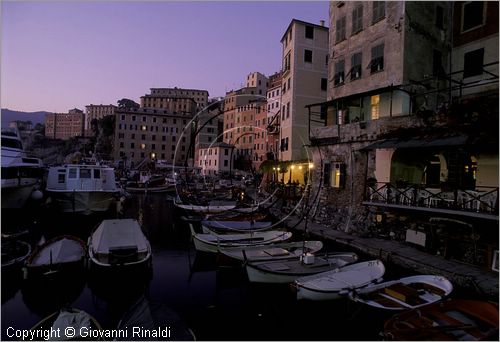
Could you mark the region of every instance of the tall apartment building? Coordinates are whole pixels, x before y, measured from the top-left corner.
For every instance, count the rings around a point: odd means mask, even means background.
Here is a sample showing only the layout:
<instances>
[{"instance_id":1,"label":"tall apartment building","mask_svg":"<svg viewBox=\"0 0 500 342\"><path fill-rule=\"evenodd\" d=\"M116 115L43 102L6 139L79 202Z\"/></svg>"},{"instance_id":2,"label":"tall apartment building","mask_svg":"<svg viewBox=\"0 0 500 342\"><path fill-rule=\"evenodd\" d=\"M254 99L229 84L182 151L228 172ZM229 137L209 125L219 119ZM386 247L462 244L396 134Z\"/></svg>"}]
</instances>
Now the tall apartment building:
<instances>
[{"instance_id":1,"label":"tall apartment building","mask_svg":"<svg viewBox=\"0 0 500 342\"><path fill-rule=\"evenodd\" d=\"M222 142L222 134L223 116L218 114L223 113L223 107L224 103L222 99L218 98L210 99L207 107L197 113L195 117L196 127L196 133L194 151L195 161L195 165L198 165L199 155L198 150L207 148L215 143L219 138Z\"/></svg>"},{"instance_id":2,"label":"tall apartment building","mask_svg":"<svg viewBox=\"0 0 500 342\"><path fill-rule=\"evenodd\" d=\"M268 132L266 144L266 150L271 153L274 160L278 160L279 151L280 121L281 95L282 73L278 72L269 77L269 87L267 91L267 130Z\"/></svg>"},{"instance_id":3,"label":"tall apartment building","mask_svg":"<svg viewBox=\"0 0 500 342\"><path fill-rule=\"evenodd\" d=\"M80 110L75 108L68 111L68 113L52 113L46 114L45 119L45 136L52 139L60 139L65 140L69 139L73 137L80 137L84 136L85 114Z\"/></svg>"},{"instance_id":4,"label":"tall apartment building","mask_svg":"<svg viewBox=\"0 0 500 342\"><path fill-rule=\"evenodd\" d=\"M454 235L464 248L471 251L473 263L486 256L479 256L478 246L487 251L492 241L498 241L497 221L498 217L498 2L395 2L338 2L330 2L330 28L328 101L308 106L310 120L324 121L324 127L313 127L310 132L314 161L313 187L327 212L337 212L337 217L327 219L335 229L362 231L376 219L394 228L394 234L426 248L433 244L431 252L460 259L467 253L456 254L439 244L443 237L415 227L429 225L430 218L442 215L466 222L480 238L471 242L470 236ZM491 231L496 232L491 241L487 241ZM429 237L433 243L424 243ZM452 232L441 229L445 234Z\"/></svg>"},{"instance_id":5,"label":"tall apartment building","mask_svg":"<svg viewBox=\"0 0 500 342\"><path fill-rule=\"evenodd\" d=\"M86 121L85 130L90 130L91 128L91 124L92 120L97 119L101 119L105 116L115 115L115 112L117 108L117 106L111 104L107 105L95 105L92 104L85 106L86 110L85 109L86 115Z\"/></svg>"},{"instance_id":6,"label":"tall apartment building","mask_svg":"<svg viewBox=\"0 0 500 342\"><path fill-rule=\"evenodd\" d=\"M270 136L268 133L268 121L267 102L264 98L262 100L254 103L255 108L254 127L254 133L253 160L253 166L255 170L259 170L259 168L263 161L267 160L269 156L268 152L270 152L269 140Z\"/></svg>"},{"instance_id":7,"label":"tall apartment building","mask_svg":"<svg viewBox=\"0 0 500 342\"><path fill-rule=\"evenodd\" d=\"M269 87L269 78L264 75L258 72L253 72L247 75L246 86L248 88L256 88L255 90L255 94L257 95L261 95L262 97L266 95L267 88Z\"/></svg>"},{"instance_id":8,"label":"tall apartment building","mask_svg":"<svg viewBox=\"0 0 500 342\"><path fill-rule=\"evenodd\" d=\"M237 122L240 115L242 107L247 105L251 102L257 100L260 96L256 94L256 88L242 88L237 90L232 90L226 93L224 100L223 111L224 109L224 122L223 141L228 144L232 145L237 137L238 124L241 125L241 122ZM239 127L241 132L241 127Z\"/></svg>"},{"instance_id":9,"label":"tall apartment building","mask_svg":"<svg viewBox=\"0 0 500 342\"><path fill-rule=\"evenodd\" d=\"M187 153L191 142L192 121L197 109L197 103L191 98L175 97L167 100L164 104L165 108L140 108L136 110L127 110L117 109L116 114L114 156L115 160L124 160L131 161L136 165L146 158L163 160L172 165L182 165L192 157Z\"/></svg>"},{"instance_id":10,"label":"tall apartment building","mask_svg":"<svg viewBox=\"0 0 500 342\"><path fill-rule=\"evenodd\" d=\"M306 105L326 100L329 31L327 27L292 19L281 40L282 46L282 80L281 103L281 114L280 159L286 161L297 161L306 160L308 156L305 145L309 145L308 132L309 125Z\"/></svg>"},{"instance_id":11,"label":"tall apartment building","mask_svg":"<svg viewBox=\"0 0 500 342\"><path fill-rule=\"evenodd\" d=\"M162 108L177 112L183 110L182 108L175 108L175 106L172 102L173 99L178 98L192 98L196 103L196 111L200 111L206 107L208 103L208 98L209 94L207 90L191 89L184 89L175 87L173 88L150 88L150 94L143 95L140 99L140 106L143 108Z\"/></svg>"}]
</instances>

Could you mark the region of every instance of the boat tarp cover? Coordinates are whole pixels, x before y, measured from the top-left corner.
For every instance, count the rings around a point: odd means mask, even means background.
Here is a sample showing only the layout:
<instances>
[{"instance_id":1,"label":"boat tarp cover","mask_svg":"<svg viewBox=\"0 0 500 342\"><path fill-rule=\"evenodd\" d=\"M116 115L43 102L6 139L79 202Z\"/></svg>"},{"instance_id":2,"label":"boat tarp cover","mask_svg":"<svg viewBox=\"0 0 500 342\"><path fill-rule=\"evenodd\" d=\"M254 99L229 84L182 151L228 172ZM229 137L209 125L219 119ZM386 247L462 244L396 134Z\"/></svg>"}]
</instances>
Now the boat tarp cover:
<instances>
[{"instance_id":1,"label":"boat tarp cover","mask_svg":"<svg viewBox=\"0 0 500 342\"><path fill-rule=\"evenodd\" d=\"M262 222L240 221L215 221L205 220L201 222L205 226L211 228L223 229L236 230L241 230L262 229L267 228L271 226L273 222Z\"/></svg>"},{"instance_id":2,"label":"boat tarp cover","mask_svg":"<svg viewBox=\"0 0 500 342\"><path fill-rule=\"evenodd\" d=\"M140 225L136 220L130 219L118 219L116 220L104 220L92 235L92 246L94 253L109 254L110 250L117 248L132 247L137 247L138 252L148 251L148 243L146 238L142 232Z\"/></svg>"},{"instance_id":3,"label":"boat tarp cover","mask_svg":"<svg viewBox=\"0 0 500 342\"><path fill-rule=\"evenodd\" d=\"M73 327L76 335L73 337L76 339L81 336L79 332L81 328L85 327L90 330L92 328L90 316L86 312L82 311L74 312L62 311L54 322L52 328L55 329L61 329L58 331L63 331L68 327ZM66 340L65 334L58 334L61 336L51 336L55 340Z\"/></svg>"},{"instance_id":4,"label":"boat tarp cover","mask_svg":"<svg viewBox=\"0 0 500 342\"><path fill-rule=\"evenodd\" d=\"M35 266L51 265L51 253L52 255L52 263L55 264L73 262L81 260L85 253L85 251L81 244L77 241L72 239L67 238L63 238L49 244L42 248L33 260L31 264Z\"/></svg>"}]
</instances>

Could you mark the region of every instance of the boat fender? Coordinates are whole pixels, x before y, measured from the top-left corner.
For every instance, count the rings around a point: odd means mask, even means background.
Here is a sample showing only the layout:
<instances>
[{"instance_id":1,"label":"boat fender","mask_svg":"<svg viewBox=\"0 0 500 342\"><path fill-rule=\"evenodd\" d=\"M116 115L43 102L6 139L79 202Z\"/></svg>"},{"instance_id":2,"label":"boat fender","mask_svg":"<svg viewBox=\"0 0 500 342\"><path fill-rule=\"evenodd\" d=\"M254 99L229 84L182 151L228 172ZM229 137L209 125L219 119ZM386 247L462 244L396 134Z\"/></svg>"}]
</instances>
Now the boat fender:
<instances>
[{"instance_id":1,"label":"boat fender","mask_svg":"<svg viewBox=\"0 0 500 342\"><path fill-rule=\"evenodd\" d=\"M42 191L38 190L34 190L31 194L31 198L34 200L38 200L37 201L42 199L43 198L43 194Z\"/></svg>"},{"instance_id":2,"label":"boat fender","mask_svg":"<svg viewBox=\"0 0 500 342\"><path fill-rule=\"evenodd\" d=\"M340 291L337 293L341 296L347 296L349 294L349 290L345 289Z\"/></svg>"}]
</instances>

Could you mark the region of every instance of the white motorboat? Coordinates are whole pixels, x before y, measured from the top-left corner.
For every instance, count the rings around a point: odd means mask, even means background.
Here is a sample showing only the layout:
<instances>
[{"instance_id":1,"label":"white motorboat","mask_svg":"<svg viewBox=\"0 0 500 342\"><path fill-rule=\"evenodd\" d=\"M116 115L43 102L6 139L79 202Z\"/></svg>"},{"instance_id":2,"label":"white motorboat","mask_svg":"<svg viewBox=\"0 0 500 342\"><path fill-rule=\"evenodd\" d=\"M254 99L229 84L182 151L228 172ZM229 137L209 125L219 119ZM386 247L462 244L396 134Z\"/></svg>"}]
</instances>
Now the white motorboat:
<instances>
[{"instance_id":1,"label":"white motorboat","mask_svg":"<svg viewBox=\"0 0 500 342\"><path fill-rule=\"evenodd\" d=\"M381 260L373 260L369 261L352 264L333 270L317 274L296 279L294 284L297 291L297 299L322 300L338 299L344 295L347 295L349 291L362 287L381 280L385 272L385 267Z\"/></svg>"},{"instance_id":2,"label":"white motorboat","mask_svg":"<svg viewBox=\"0 0 500 342\"><path fill-rule=\"evenodd\" d=\"M47 182L47 190L53 202L55 202L63 212L68 212L89 214L93 212L103 212L108 210L115 201L121 190L116 186L114 170L113 168L97 164L96 165L82 164L69 164L64 166L50 167Z\"/></svg>"},{"instance_id":3,"label":"white motorboat","mask_svg":"<svg viewBox=\"0 0 500 342\"><path fill-rule=\"evenodd\" d=\"M201 222L203 232L208 234L213 233L227 233L250 232L254 232L258 231L269 230L272 226L272 222L268 221L261 222L247 221L219 221L205 220Z\"/></svg>"},{"instance_id":4,"label":"white motorboat","mask_svg":"<svg viewBox=\"0 0 500 342\"><path fill-rule=\"evenodd\" d=\"M1 135L1 195L2 208L7 208L11 209L24 207L31 196L41 198L42 194L37 189L44 172L43 165L40 159L36 158L28 157L23 148L21 140L17 132L9 130L2 130Z\"/></svg>"},{"instance_id":5,"label":"white motorboat","mask_svg":"<svg viewBox=\"0 0 500 342\"><path fill-rule=\"evenodd\" d=\"M449 280L442 276L430 275L418 275L372 285L353 291L349 292L349 298L355 301L381 309L392 310L402 310L413 309L439 301L449 295L453 291L453 286Z\"/></svg>"},{"instance_id":6,"label":"white motorboat","mask_svg":"<svg viewBox=\"0 0 500 342\"><path fill-rule=\"evenodd\" d=\"M343 266L356 262L359 257L354 253L347 252L345 253L335 253L324 256L320 256L309 253L293 259L250 262L246 264L247 275L250 282L267 283L293 283L297 278L337 269Z\"/></svg>"},{"instance_id":7,"label":"white motorboat","mask_svg":"<svg viewBox=\"0 0 500 342\"><path fill-rule=\"evenodd\" d=\"M94 264L102 267L121 266L146 265L148 268L151 263L151 247L149 242L143 233L139 224L136 220L130 219L114 219L112 220L104 220L90 236L88 242L89 257Z\"/></svg>"},{"instance_id":8,"label":"white motorboat","mask_svg":"<svg viewBox=\"0 0 500 342\"><path fill-rule=\"evenodd\" d=\"M316 253L323 247L323 243L320 241L300 241L296 242L291 242L279 243L271 245L253 246L226 248L220 248L219 252L228 257L240 261L246 261L250 262L255 261L274 260L296 258L305 253Z\"/></svg>"},{"instance_id":9,"label":"white motorboat","mask_svg":"<svg viewBox=\"0 0 500 342\"><path fill-rule=\"evenodd\" d=\"M220 248L235 247L249 246L262 245L282 242L291 238L292 233L290 232L270 230L261 232L230 234L199 234L194 231L193 224L189 223L192 236L196 250L199 251L216 253Z\"/></svg>"},{"instance_id":10,"label":"white motorboat","mask_svg":"<svg viewBox=\"0 0 500 342\"><path fill-rule=\"evenodd\" d=\"M160 193L169 191L175 189L175 185L171 184L163 175L153 174L153 175L146 171L141 171L139 175L139 181L128 181L125 187L125 190L131 193Z\"/></svg>"}]
</instances>

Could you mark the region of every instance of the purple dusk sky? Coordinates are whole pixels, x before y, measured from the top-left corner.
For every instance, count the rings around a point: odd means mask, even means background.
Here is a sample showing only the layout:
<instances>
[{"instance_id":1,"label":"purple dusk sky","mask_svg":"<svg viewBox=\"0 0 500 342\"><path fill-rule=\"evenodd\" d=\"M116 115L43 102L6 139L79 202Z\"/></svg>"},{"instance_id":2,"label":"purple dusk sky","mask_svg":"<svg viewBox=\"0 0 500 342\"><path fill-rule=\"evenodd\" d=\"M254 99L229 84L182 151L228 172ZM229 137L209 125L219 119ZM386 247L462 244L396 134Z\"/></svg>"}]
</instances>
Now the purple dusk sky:
<instances>
[{"instance_id":1,"label":"purple dusk sky","mask_svg":"<svg viewBox=\"0 0 500 342\"><path fill-rule=\"evenodd\" d=\"M149 92L150 87L183 87L209 90L210 97L225 95L225 91L241 87L248 72L257 71L270 75L281 68L281 48L280 39L292 18L319 24L322 19L328 24L328 2L160 2L95 2L79 1L37 2L1 1L1 107L15 110L65 112L74 107L84 110L87 104L115 104L120 98L129 98L139 102L141 96Z\"/></svg>"}]
</instances>

